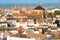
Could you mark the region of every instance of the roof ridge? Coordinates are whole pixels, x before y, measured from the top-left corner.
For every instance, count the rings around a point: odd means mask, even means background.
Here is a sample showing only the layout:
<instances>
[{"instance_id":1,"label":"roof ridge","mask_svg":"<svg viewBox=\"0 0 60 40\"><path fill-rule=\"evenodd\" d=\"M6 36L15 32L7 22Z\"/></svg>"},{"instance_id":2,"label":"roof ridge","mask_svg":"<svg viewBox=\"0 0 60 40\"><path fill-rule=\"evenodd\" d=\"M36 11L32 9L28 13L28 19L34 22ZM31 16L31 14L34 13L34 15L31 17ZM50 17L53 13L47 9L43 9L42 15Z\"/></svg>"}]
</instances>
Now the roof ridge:
<instances>
[{"instance_id":1,"label":"roof ridge","mask_svg":"<svg viewBox=\"0 0 60 40\"><path fill-rule=\"evenodd\" d=\"M38 5L35 9L34 7L34 10L45 10L42 6Z\"/></svg>"}]
</instances>

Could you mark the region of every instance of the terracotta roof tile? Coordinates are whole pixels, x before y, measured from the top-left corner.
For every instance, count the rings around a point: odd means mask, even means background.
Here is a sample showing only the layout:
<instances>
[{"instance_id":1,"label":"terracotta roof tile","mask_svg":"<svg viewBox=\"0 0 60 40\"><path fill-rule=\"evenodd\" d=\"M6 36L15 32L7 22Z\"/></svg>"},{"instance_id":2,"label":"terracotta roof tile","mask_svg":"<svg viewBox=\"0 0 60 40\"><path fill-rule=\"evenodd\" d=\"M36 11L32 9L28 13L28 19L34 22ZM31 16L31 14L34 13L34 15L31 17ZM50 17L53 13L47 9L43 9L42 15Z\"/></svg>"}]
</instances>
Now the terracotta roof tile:
<instances>
[{"instance_id":1,"label":"terracotta roof tile","mask_svg":"<svg viewBox=\"0 0 60 40\"><path fill-rule=\"evenodd\" d=\"M7 15L7 17L12 17L12 15Z\"/></svg>"},{"instance_id":2,"label":"terracotta roof tile","mask_svg":"<svg viewBox=\"0 0 60 40\"><path fill-rule=\"evenodd\" d=\"M7 20L19 20L19 18L7 18Z\"/></svg>"}]
</instances>

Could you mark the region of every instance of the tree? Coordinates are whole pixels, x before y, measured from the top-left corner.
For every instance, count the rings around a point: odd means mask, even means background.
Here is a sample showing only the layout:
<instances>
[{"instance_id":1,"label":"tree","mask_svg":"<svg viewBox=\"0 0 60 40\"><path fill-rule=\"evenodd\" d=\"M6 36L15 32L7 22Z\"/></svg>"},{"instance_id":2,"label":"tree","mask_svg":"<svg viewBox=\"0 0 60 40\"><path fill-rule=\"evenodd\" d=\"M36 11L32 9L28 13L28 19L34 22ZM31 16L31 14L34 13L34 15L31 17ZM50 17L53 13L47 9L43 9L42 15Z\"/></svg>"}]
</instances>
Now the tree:
<instances>
[{"instance_id":1,"label":"tree","mask_svg":"<svg viewBox=\"0 0 60 40\"><path fill-rule=\"evenodd\" d=\"M42 34L44 34L44 28L42 28Z\"/></svg>"},{"instance_id":2,"label":"tree","mask_svg":"<svg viewBox=\"0 0 60 40\"><path fill-rule=\"evenodd\" d=\"M36 24L36 19L34 19L34 24Z\"/></svg>"},{"instance_id":3,"label":"tree","mask_svg":"<svg viewBox=\"0 0 60 40\"><path fill-rule=\"evenodd\" d=\"M10 27L10 26L9 22L7 26Z\"/></svg>"},{"instance_id":4,"label":"tree","mask_svg":"<svg viewBox=\"0 0 60 40\"><path fill-rule=\"evenodd\" d=\"M58 27L59 25L59 20L56 20L55 22L57 25Z\"/></svg>"},{"instance_id":5,"label":"tree","mask_svg":"<svg viewBox=\"0 0 60 40\"><path fill-rule=\"evenodd\" d=\"M52 18L53 21L53 14L52 13L48 13L48 17Z\"/></svg>"},{"instance_id":6,"label":"tree","mask_svg":"<svg viewBox=\"0 0 60 40\"><path fill-rule=\"evenodd\" d=\"M57 9L54 13L54 15L60 15L60 11L58 10Z\"/></svg>"},{"instance_id":7,"label":"tree","mask_svg":"<svg viewBox=\"0 0 60 40\"><path fill-rule=\"evenodd\" d=\"M46 20L46 17L45 12L43 16Z\"/></svg>"}]
</instances>

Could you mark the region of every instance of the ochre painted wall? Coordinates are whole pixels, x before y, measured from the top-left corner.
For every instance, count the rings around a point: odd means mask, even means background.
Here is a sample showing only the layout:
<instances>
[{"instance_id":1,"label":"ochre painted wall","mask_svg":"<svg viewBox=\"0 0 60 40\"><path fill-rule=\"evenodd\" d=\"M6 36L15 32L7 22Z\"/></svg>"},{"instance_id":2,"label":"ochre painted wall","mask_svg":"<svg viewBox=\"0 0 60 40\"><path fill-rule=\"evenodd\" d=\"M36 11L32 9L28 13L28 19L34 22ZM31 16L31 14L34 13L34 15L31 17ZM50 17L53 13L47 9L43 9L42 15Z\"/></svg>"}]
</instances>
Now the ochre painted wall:
<instances>
[{"instance_id":1,"label":"ochre painted wall","mask_svg":"<svg viewBox=\"0 0 60 40\"><path fill-rule=\"evenodd\" d=\"M37 13L43 15L44 14L44 10L32 10L32 13Z\"/></svg>"}]
</instances>

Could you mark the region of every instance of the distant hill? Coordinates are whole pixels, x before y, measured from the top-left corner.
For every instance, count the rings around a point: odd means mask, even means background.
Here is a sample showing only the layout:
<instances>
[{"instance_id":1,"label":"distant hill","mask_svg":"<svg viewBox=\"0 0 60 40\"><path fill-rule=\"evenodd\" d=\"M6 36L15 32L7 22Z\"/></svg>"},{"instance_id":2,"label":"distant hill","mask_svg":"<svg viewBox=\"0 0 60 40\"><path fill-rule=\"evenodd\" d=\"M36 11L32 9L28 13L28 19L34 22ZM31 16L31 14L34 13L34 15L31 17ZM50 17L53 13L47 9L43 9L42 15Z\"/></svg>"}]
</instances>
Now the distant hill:
<instances>
[{"instance_id":1,"label":"distant hill","mask_svg":"<svg viewBox=\"0 0 60 40\"><path fill-rule=\"evenodd\" d=\"M37 6L39 5L35 3L33 4L1 4L0 2L0 7L11 7L16 5L17 6L27 6L25 7L32 6ZM46 6L50 7L51 6L60 6L60 3L52 3L54 4L50 3L44 3L46 4L41 4L41 6L45 7Z\"/></svg>"},{"instance_id":2,"label":"distant hill","mask_svg":"<svg viewBox=\"0 0 60 40\"><path fill-rule=\"evenodd\" d=\"M60 6L60 3L46 3L44 4L40 4L43 6Z\"/></svg>"}]
</instances>

